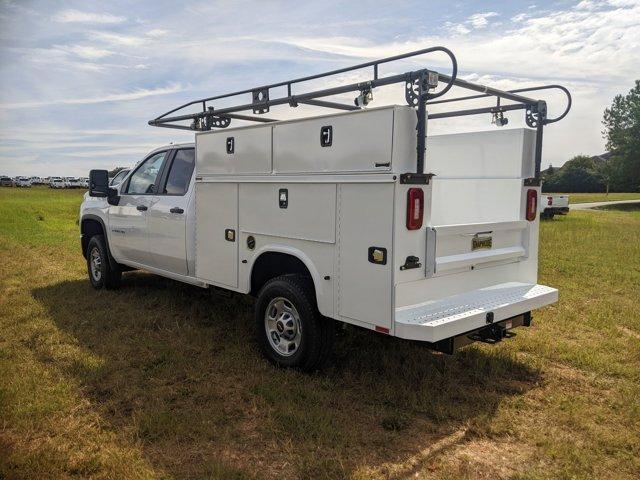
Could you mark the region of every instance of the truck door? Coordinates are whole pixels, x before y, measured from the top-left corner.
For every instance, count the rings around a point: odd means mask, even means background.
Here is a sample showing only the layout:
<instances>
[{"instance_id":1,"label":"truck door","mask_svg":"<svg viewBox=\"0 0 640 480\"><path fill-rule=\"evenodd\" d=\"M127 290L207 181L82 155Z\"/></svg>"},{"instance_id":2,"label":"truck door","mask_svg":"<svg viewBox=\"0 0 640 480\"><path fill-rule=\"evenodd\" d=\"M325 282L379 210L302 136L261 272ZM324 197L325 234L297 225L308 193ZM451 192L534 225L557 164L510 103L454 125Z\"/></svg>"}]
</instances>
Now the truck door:
<instances>
[{"instance_id":1,"label":"truck door","mask_svg":"<svg viewBox=\"0 0 640 480\"><path fill-rule=\"evenodd\" d=\"M109 245L116 260L133 262L147 265L151 265L147 227L147 213L156 193L156 187L167 151L153 153L139 165L121 189L119 206L109 206Z\"/></svg>"},{"instance_id":2,"label":"truck door","mask_svg":"<svg viewBox=\"0 0 640 480\"><path fill-rule=\"evenodd\" d=\"M186 220L188 213L188 205L192 192L192 181L195 159L195 152L193 148L177 149L167 160L159 185L158 192L147 213L147 220L149 236L149 249L151 256L151 266L174 273L184 275L188 274L186 244Z\"/></svg>"}]
</instances>

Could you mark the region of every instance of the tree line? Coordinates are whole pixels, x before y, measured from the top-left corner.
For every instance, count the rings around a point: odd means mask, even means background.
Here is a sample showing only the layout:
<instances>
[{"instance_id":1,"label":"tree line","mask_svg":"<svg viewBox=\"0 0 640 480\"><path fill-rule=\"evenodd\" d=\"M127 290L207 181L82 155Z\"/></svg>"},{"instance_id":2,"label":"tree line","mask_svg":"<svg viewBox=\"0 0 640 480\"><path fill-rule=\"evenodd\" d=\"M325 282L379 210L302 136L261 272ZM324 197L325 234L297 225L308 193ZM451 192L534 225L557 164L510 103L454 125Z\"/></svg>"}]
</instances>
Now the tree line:
<instances>
[{"instance_id":1,"label":"tree line","mask_svg":"<svg viewBox=\"0 0 640 480\"><path fill-rule=\"evenodd\" d=\"M604 127L603 135L606 140L607 154L591 157L583 155L575 156L560 168L550 167L543 172L543 192L640 192L640 80L636 80L635 85L627 95L617 95L609 108L605 109L602 123Z\"/></svg>"}]
</instances>

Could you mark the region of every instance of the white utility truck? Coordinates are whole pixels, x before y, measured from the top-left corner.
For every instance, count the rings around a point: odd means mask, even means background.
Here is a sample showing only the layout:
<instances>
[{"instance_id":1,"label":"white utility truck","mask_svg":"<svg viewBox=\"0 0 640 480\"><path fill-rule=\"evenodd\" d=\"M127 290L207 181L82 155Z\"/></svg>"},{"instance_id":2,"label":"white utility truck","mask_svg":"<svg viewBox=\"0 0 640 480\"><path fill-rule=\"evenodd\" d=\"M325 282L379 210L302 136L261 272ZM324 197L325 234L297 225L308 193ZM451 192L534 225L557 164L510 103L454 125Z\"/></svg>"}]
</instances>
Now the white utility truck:
<instances>
[{"instance_id":1,"label":"white utility truck","mask_svg":"<svg viewBox=\"0 0 640 480\"><path fill-rule=\"evenodd\" d=\"M61 177L50 177L49 186L54 189L65 188L65 180Z\"/></svg>"},{"instance_id":2,"label":"white utility truck","mask_svg":"<svg viewBox=\"0 0 640 480\"><path fill-rule=\"evenodd\" d=\"M32 183L30 177L18 176L16 177L15 178L15 183L16 187L31 187Z\"/></svg>"},{"instance_id":3,"label":"white utility truck","mask_svg":"<svg viewBox=\"0 0 640 480\"><path fill-rule=\"evenodd\" d=\"M569 195L550 195L542 194L541 199L541 214L540 212L541 219L552 219L556 214L561 215L567 215L569 212Z\"/></svg>"},{"instance_id":4,"label":"white utility truck","mask_svg":"<svg viewBox=\"0 0 640 480\"><path fill-rule=\"evenodd\" d=\"M123 269L140 269L205 288L213 286L255 296L256 337L266 357L278 365L315 369L326 359L332 344L335 320L385 334L425 342L433 349L452 354L455 348L476 340L494 343L512 335L512 328L530 324L532 310L557 301L558 290L537 283L539 170L543 126L564 117L547 118L545 102L457 79L456 58L444 47L435 47L327 73L192 102L148 122L152 125L195 130L195 144L174 144L156 149L139 162L116 187L109 187L107 170L91 170L90 189L81 207L81 241L91 283L97 288L118 286ZM426 137L426 123L441 118L483 113L501 117L505 111L524 109L529 127ZM453 62L452 74L446 75L425 69L385 77L378 75L381 64L431 52L445 52ZM426 107L455 86L482 93L469 98L496 97L504 102L491 107L426 114ZM374 78L366 82L295 94L291 90L301 82L371 67ZM300 104L346 110L336 114L282 121L263 116L272 106ZM366 108L375 87L401 83L408 104ZM215 109L211 101L246 94L251 101ZM350 92L359 94L354 105L323 99ZM194 105L200 110L182 115L170 115ZM238 128L229 128L232 120L246 123ZM287 91L285 96L273 98L277 90Z\"/></svg>"}]
</instances>

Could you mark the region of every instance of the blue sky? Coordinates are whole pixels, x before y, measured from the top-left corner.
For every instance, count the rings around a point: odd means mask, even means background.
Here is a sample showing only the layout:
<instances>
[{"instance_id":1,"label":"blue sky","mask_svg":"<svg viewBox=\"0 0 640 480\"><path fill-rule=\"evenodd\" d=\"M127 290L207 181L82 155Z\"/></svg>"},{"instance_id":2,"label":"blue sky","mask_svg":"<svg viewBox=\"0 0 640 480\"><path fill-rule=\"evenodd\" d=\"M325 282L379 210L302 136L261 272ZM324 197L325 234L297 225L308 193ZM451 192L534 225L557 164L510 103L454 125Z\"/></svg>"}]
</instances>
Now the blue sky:
<instances>
[{"instance_id":1,"label":"blue sky","mask_svg":"<svg viewBox=\"0 0 640 480\"><path fill-rule=\"evenodd\" d=\"M461 77L505 88L561 82L572 90L575 104L569 118L546 129L543 164L559 165L575 154L595 154L604 152L601 121L602 113L615 94L627 92L640 75L640 0L523 2L389 1L229 1L49 2L0 0L0 175L87 175L88 169L133 164L151 149L169 141L191 141L193 134L149 127L146 122L152 117L188 100L317 72L432 45L446 45L458 56ZM492 128L488 117L450 121L434 121L429 124L430 133ZM436 56L396 67L401 70L425 67L448 70L444 59ZM374 105L401 101L398 90L374 92ZM270 116L282 118L310 112L302 108L298 111L272 111ZM561 97L547 96L552 114L563 108ZM522 113L511 113L509 127L522 125Z\"/></svg>"}]
</instances>

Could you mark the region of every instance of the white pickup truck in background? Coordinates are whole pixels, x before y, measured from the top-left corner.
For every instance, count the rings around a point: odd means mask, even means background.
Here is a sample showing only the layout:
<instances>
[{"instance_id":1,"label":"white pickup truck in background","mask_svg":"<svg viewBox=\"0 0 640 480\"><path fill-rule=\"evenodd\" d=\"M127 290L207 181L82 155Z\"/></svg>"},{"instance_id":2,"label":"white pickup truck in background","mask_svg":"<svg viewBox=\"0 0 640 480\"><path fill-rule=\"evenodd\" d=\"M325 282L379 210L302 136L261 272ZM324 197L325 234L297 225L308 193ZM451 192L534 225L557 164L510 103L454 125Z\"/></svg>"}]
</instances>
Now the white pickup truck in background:
<instances>
[{"instance_id":1,"label":"white pickup truck in background","mask_svg":"<svg viewBox=\"0 0 640 480\"><path fill-rule=\"evenodd\" d=\"M89 190L80 209L81 247L94 288L117 288L124 270L137 268L204 288L216 287L254 296L256 336L264 355L277 365L313 370L322 364L330 352L336 320L384 334L424 342L431 348L448 353L475 340L493 344L513 335L513 328L531 323L531 311L557 301L557 289L537 284L541 145L543 125L563 118L547 119L545 102L457 79L455 56L441 46L311 77L316 78L369 67L375 68L372 81L293 95L291 86L308 81L310 77L222 96L250 95L254 103L215 109L206 105L215 98L193 101L155 119L149 124L197 131L194 144L167 145L151 152L115 186L109 186L108 170L91 170ZM425 104L447 92L454 85L515 102L508 110L525 109L529 127L426 137L427 120L480 113L496 115L496 107L426 115ZM426 69L388 77L378 76L378 64L435 51L449 54L453 64L453 75L441 75ZM301 103L348 111L329 115L281 121L261 116L275 106L295 107ZM365 109L376 86L401 84L408 104ZM358 91L355 105L324 100L328 95ZM196 113L167 116L195 104ZM287 86L287 97L274 98L276 88ZM231 120L253 123L228 129ZM237 113L252 109L253 115ZM446 86L435 92L440 81Z\"/></svg>"},{"instance_id":2,"label":"white pickup truck in background","mask_svg":"<svg viewBox=\"0 0 640 480\"><path fill-rule=\"evenodd\" d=\"M567 215L569 211L569 195L564 195L542 194L540 203L541 214L540 212L541 219L553 219L554 215Z\"/></svg>"}]
</instances>

